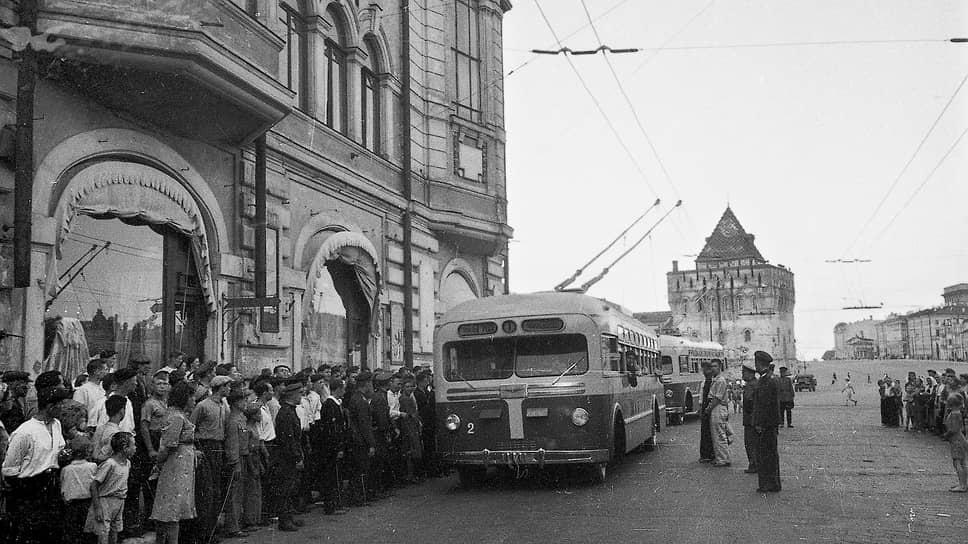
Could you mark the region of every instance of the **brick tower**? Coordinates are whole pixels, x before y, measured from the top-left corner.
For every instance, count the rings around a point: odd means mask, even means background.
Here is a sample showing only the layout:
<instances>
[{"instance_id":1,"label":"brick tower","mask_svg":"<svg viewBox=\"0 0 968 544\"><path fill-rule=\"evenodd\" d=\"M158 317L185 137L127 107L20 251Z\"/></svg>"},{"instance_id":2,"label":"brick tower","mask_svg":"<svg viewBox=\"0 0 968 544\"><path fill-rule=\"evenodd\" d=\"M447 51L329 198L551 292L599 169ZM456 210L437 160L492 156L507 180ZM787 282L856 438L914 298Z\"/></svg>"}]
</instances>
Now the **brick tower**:
<instances>
[{"instance_id":1,"label":"brick tower","mask_svg":"<svg viewBox=\"0 0 968 544\"><path fill-rule=\"evenodd\" d=\"M679 270L678 261L672 262L672 271L667 274L668 298L672 316L665 329L698 340L711 340L721 343L727 351L727 358L733 363L750 360L756 350L768 351L779 363L792 362L796 359L794 320L795 289L793 272L782 265L771 265L756 248L753 235L746 232L731 209L727 207L695 262L695 270Z\"/></svg>"}]
</instances>

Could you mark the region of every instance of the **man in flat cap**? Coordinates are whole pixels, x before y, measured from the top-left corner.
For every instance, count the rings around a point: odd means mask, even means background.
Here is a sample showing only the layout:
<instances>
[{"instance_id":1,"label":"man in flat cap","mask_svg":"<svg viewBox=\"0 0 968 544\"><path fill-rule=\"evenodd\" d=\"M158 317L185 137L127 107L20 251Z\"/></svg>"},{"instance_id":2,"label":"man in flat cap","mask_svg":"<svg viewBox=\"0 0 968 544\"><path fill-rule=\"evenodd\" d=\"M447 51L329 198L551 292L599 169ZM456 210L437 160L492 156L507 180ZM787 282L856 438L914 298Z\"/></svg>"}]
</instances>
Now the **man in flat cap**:
<instances>
[{"instance_id":1,"label":"man in flat cap","mask_svg":"<svg viewBox=\"0 0 968 544\"><path fill-rule=\"evenodd\" d=\"M750 473L757 473L756 451L758 442L756 433L753 424L755 393L757 381L756 368L752 362L747 361L742 364L743 393L742 408L743 412L744 444L748 459L748 468L743 472Z\"/></svg>"},{"instance_id":2,"label":"man in flat cap","mask_svg":"<svg viewBox=\"0 0 968 544\"><path fill-rule=\"evenodd\" d=\"M781 427L783 423L783 415L785 415L788 428L792 428L792 411L794 407L795 389L791 376L787 367L781 366L779 369L781 375L777 379L779 387L779 399L781 414L780 423Z\"/></svg>"},{"instance_id":3,"label":"man in flat cap","mask_svg":"<svg viewBox=\"0 0 968 544\"><path fill-rule=\"evenodd\" d=\"M280 407L275 419L276 438L270 453L270 467L266 483L271 504L269 509L278 515L278 527L280 531L296 531L303 523L293 517L299 486L299 475L304 467L304 458L302 432L296 408L300 403L305 382L300 378L290 378L279 384L280 398Z\"/></svg>"},{"instance_id":4,"label":"man in flat cap","mask_svg":"<svg viewBox=\"0 0 968 544\"><path fill-rule=\"evenodd\" d=\"M12 433L23 423L30 417L30 411L27 404L26 398L31 380L27 372L10 370L3 373L2 378L3 383L7 385L10 404L10 408L0 415L0 420L8 433Z\"/></svg>"},{"instance_id":5,"label":"man in flat cap","mask_svg":"<svg viewBox=\"0 0 968 544\"><path fill-rule=\"evenodd\" d=\"M350 498L349 503L354 506L363 506L373 493L368 481L370 475L371 459L376 455L376 441L374 436L371 409L368 399L374 396L371 372L364 370L355 377L355 387L346 404L348 415L347 421L351 436L348 453L349 457L350 478Z\"/></svg>"},{"instance_id":6,"label":"man in flat cap","mask_svg":"<svg viewBox=\"0 0 968 544\"><path fill-rule=\"evenodd\" d=\"M754 429L757 434L757 451L756 456L759 480L758 492L779 492L781 487L777 446L777 430L780 423L779 396L779 386L773 375L773 359L767 352L757 351L754 355L756 371L762 375L756 385L753 420Z\"/></svg>"},{"instance_id":7,"label":"man in flat cap","mask_svg":"<svg viewBox=\"0 0 968 544\"><path fill-rule=\"evenodd\" d=\"M392 478L389 472L389 463L390 455L389 448L393 435L394 428L391 419L388 398L389 385L392 378L392 373L385 370L377 370L373 377L373 384L374 392L370 400L370 409L372 416L376 452L372 460L369 484L372 488L372 492L379 498L385 495L392 486Z\"/></svg>"},{"instance_id":8,"label":"man in flat cap","mask_svg":"<svg viewBox=\"0 0 968 544\"><path fill-rule=\"evenodd\" d=\"M223 400L229 393L232 380L227 376L215 376L209 383L211 394L195 406L190 418L195 427L195 448L203 454L202 460L210 474L212 485L209 494L203 494L202 504L196 504L198 530L205 541L211 539L216 527L220 508L225 496L222 474L224 466L224 450L225 428L229 412Z\"/></svg>"}]
</instances>

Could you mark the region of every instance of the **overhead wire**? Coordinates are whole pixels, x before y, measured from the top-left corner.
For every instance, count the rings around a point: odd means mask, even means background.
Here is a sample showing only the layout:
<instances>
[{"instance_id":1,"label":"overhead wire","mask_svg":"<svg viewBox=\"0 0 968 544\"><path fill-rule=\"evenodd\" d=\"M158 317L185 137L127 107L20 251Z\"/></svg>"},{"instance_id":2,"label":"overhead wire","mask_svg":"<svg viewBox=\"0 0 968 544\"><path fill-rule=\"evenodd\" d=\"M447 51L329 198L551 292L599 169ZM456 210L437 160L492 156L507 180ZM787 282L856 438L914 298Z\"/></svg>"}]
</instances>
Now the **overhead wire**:
<instances>
[{"instance_id":1,"label":"overhead wire","mask_svg":"<svg viewBox=\"0 0 968 544\"><path fill-rule=\"evenodd\" d=\"M637 66L630 73L635 74L643 68L663 51L674 41L714 4L716 0L710 0L703 8L698 11L683 25L657 48L645 50L651 53Z\"/></svg>"},{"instance_id":2,"label":"overhead wire","mask_svg":"<svg viewBox=\"0 0 968 544\"><path fill-rule=\"evenodd\" d=\"M957 147L968 132L968 127L966 127L935 165L932 169L905 202L903 206L895 214L888 223L878 234L873 241L875 242L880 239L891 227L902 213L906 210L935 174Z\"/></svg>"},{"instance_id":3,"label":"overhead wire","mask_svg":"<svg viewBox=\"0 0 968 544\"><path fill-rule=\"evenodd\" d=\"M856 236L844 252L845 257L851 252L881 210L886 202L910 167L945 114L968 80L968 73L966 73L928 129L919 142L914 151L905 163L885 194L880 200L872 213L865 222Z\"/></svg>"},{"instance_id":4,"label":"overhead wire","mask_svg":"<svg viewBox=\"0 0 968 544\"><path fill-rule=\"evenodd\" d=\"M607 125L646 184L655 197L658 195L654 187L636 160L630 149L605 111L598 99L591 90L569 55L565 55L565 58L573 72L605 121ZM541 16L555 40L558 46L561 47L562 43L540 4L539 0L533 0Z\"/></svg>"}]
</instances>

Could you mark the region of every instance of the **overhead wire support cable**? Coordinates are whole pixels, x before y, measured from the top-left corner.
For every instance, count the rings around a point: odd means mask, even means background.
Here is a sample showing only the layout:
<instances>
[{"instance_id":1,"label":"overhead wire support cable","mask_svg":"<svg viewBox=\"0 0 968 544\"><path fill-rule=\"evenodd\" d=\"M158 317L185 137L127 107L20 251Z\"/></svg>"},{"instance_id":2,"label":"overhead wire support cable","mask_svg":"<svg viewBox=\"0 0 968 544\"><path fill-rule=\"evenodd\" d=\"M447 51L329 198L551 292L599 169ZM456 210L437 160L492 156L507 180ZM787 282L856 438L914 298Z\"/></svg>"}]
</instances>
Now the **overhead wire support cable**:
<instances>
[{"instance_id":1,"label":"overhead wire support cable","mask_svg":"<svg viewBox=\"0 0 968 544\"><path fill-rule=\"evenodd\" d=\"M602 55L624 99L632 113L633 118L642 134L649 146L668 184L672 187L673 191L677 198L681 197L678 190L673 183L664 163L661 158L653 141L646 130L640 117L613 65L607 54ZM603 48L601 37L593 21L585 0L580 0L584 12L595 37L600 45L599 49Z\"/></svg>"},{"instance_id":2,"label":"overhead wire support cable","mask_svg":"<svg viewBox=\"0 0 968 544\"><path fill-rule=\"evenodd\" d=\"M913 201L932 178L937 171L943 164L957 147L968 132L968 127L966 127L933 168L910 196L898 212L892 218L888 223L878 234L874 240L880 239L890 228L898 218L907 208Z\"/></svg>"},{"instance_id":3,"label":"overhead wire support cable","mask_svg":"<svg viewBox=\"0 0 968 544\"><path fill-rule=\"evenodd\" d=\"M603 249L577 270L567 279L555 286L555 290L559 291L563 290L572 283L594 262L610 249L632 229L637 224L653 209L661 203L660 199L656 199L656 201L643 213L638 217Z\"/></svg>"},{"instance_id":4,"label":"overhead wire support cable","mask_svg":"<svg viewBox=\"0 0 968 544\"><path fill-rule=\"evenodd\" d=\"M607 114L599 101L587 84L584 78L580 73L569 55L565 55L564 57L586 92L592 100L599 112L625 152L652 193L657 196L658 194L632 153L630 149ZM539 0L533 0L541 16L556 42L559 47L563 47L561 41L540 4Z\"/></svg>"},{"instance_id":5,"label":"overhead wire support cable","mask_svg":"<svg viewBox=\"0 0 968 544\"><path fill-rule=\"evenodd\" d=\"M612 268L646 239L671 213L682 205L682 200L680 200L671 208L630 247L621 254L607 266L597 275L582 285L578 290L584 294L588 289L607 275Z\"/></svg>"},{"instance_id":6,"label":"overhead wire support cable","mask_svg":"<svg viewBox=\"0 0 968 544\"><path fill-rule=\"evenodd\" d=\"M935 129L968 80L968 73L966 73L923 137L894 180L888 190L881 199L856 236L844 252L845 255L851 251L860 240L864 233L871 224L899 183L920 152L924 145Z\"/></svg>"}]
</instances>

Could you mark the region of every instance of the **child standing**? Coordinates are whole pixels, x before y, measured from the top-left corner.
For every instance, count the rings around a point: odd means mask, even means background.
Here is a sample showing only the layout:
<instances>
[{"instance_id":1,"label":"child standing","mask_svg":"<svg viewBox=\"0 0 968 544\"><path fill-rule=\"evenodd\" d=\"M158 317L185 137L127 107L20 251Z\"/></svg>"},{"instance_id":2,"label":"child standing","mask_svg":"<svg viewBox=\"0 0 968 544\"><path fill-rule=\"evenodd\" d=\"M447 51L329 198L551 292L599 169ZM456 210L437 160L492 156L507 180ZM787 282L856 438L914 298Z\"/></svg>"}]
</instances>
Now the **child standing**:
<instances>
[{"instance_id":1,"label":"child standing","mask_svg":"<svg viewBox=\"0 0 968 544\"><path fill-rule=\"evenodd\" d=\"M959 395L950 395L947 400L948 414L945 420L946 431L944 435L949 441L953 466L958 476L959 484L950 488L949 491L963 493L968 492L968 468L966 468L966 456L968 456L968 441L962 431L963 429L962 410L964 406L964 399Z\"/></svg>"},{"instance_id":2,"label":"child standing","mask_svg":"<svg viewBox=\"0 0 968 544\"><path fill-rule=\"evenodd\" d=\"M83 533L86 517L91 505L91 485L98 466L88 459L91 453L92 445L91 439L84 435L79 435L71 441L70 446L72 453L71 463L63 468L60 473L61 495L66 504L63 522L63 542L70 544L79 544L86 541Z\"/></svg>"},{"instance_id":3,"label":"child standing","mask_svg":"<svg viewBox=\"0 0 968 544\"><path fill-rule=\"evenodd\" d=\"M97 427L93 437L93 457L96 462L101 463L107 460L113 454L111 446L113 437L116 433L120 432L120 423L125 418L127 399L128 398L116 395L107 398L104 406L108 417L108 421Z\"/></svg>"},{"instance_id":4,"label":"child standing","mask_svg":"<svg viewBox=\"0 0 968 544\"><path fill-rule=\"evenodd\" d=\"M109 458L99 465L94 475L90 488L92 501L86 522L85 530L97 534L98 544L118 544L118 534L123 528L123 509L128 487L128 478L131 464L129 458L135 453L135 443L133 435L127 432L117 432L111 437L110 444L113 453Z\"/></svg>"}]
</instances>

